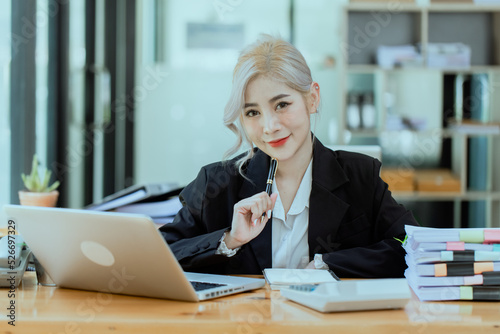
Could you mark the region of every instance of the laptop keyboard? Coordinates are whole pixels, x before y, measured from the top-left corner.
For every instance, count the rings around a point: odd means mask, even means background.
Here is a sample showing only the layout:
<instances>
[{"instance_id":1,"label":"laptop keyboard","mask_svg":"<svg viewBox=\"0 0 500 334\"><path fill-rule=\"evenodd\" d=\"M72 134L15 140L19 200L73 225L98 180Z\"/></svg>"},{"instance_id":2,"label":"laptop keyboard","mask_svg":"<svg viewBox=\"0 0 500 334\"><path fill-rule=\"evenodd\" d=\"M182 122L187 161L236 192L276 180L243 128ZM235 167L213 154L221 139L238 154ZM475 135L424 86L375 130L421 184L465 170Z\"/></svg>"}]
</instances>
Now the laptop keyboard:
<instances>
[{"instance_id":1,"label":"laptop keyboard","mask_svg":"<svg viewBox=\"0 0 500 334\"><path fill-rule=\"evenodd\" d=\"M222 286L226 286L226 284L210 283L206 282L192 281L189 283L191 283L195 290L195 291L199 291L208 289Z\"/></svg>"}]
</instances>

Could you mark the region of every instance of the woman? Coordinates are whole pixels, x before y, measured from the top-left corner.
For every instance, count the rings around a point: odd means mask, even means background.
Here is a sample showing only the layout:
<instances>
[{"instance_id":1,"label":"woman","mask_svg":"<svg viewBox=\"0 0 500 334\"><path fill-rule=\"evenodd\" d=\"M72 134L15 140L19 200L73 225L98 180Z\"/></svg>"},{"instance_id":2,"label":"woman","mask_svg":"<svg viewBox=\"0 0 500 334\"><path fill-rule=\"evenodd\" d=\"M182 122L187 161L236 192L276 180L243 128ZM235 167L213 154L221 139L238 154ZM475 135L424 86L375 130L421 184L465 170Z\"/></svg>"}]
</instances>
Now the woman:
<instances>
[{"instance_id":1,"label":"woman","mask_svg":"<svg viewBox=\"0 0 500 334\"><path fill-rule=\"evenodd\" d=\"M312 80L310 71L303 57L297 49L285 41L265 35L241 53L233 75L233 88L224 115L225 124L238 136L238 142L228 154L236 152L244 141L252 147L248 152L235 158L203 167L196 179L185 188L180 196L184 205L172 224L164 225L160 230L184 269L190 271L230 274L261 274L263 269L269 267L330 269L341 277L402 277L405 268L404 251L398 239L404 239L404 224L417 225L412 214L396 203L379 175L381 162L363 155L326 149L310 131L310 115L316 113L320 100L320 86ZM271 196L264 192L271 156L279 161Z\"/></svg>"}]
</instances>

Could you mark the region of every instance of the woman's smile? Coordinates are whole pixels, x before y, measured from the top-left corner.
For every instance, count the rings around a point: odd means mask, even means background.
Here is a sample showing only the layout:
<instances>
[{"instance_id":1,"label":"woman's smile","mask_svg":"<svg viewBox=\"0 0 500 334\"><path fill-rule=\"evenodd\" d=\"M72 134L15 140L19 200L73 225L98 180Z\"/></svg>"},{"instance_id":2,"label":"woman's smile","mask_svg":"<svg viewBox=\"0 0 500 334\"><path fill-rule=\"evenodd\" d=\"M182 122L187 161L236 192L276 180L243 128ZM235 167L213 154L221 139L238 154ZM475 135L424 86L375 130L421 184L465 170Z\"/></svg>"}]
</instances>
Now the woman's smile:
<instances>
[{"instance_id":1,"label":"woman's smile","mask_svg":"<svg viewBox=\"0 0 500 334\"><path fill-rule=\"evenodd\" d=\"M268 142L269 145L273 147L278 147L284 145L287 141L289 139L290 135L289 135L286 137L271 141Z\"/></svg>"}]
</instances>

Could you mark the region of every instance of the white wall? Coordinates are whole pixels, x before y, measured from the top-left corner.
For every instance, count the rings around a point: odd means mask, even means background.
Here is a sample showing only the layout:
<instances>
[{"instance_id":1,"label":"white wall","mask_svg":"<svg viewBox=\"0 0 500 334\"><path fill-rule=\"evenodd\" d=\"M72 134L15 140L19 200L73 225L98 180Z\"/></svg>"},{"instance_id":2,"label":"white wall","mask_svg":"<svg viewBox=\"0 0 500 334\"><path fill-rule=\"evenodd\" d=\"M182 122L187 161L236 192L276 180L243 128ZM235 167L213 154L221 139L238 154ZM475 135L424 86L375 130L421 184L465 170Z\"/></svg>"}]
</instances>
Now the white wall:
<instances>
[{"instance_id":1,"label":"white wall","mask_svg":"<svg viewBox=\"0 0 500 334\"><path fill-rule=\"evenodd\" d=\"M137 96L136 141L136 183L168 181L185 185L195 177L202 166L222 159L224 152L232 146L236 137L222 125L223 110L231 89L232 71L240 50L186 49L186 26L187 22L204 23L243 24L245 33L244 45L253 42L260 33L278 34L289 40L289 1L244 0L240 1L170 0L167 5L165 36L166 41L165 52L167 60L161 64L152 64L144 56L138 78L141 96ZM339 57L342 4L344 0L319 0L313 1L301 0L295 2L295 44L304 55L313 73L313 78L321 84L322 100L319 119L313 129L321 140L329 144L329 123L338 111L340 104L339 93L340 87L338 67L327 68L322 64L326 56ZM235 4L226 11L215 8L215 3ZM142 31L144 46L151 42L147 31Z\"/></svg>"}]
</instances>

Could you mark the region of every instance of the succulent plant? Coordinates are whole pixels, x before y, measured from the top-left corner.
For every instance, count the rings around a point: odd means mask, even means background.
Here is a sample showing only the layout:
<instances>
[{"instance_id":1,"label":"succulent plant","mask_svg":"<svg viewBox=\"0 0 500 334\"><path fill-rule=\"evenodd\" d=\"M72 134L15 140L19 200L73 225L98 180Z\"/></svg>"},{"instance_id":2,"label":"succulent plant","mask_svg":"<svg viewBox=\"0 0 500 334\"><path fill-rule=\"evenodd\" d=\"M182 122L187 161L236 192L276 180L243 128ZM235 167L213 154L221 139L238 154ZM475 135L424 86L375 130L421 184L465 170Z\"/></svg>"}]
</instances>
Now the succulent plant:
<instances>
[{"instance_id":1,"label":"succulent plant","mask_svg":"<svg viewBox=\"0 0 500 334\"><path fill-rule=\"evenodd\" d=\"M36 153L33 158L32 167L31 173L29 175L21 174L22 179L25 186L30 192L50 192L54 190L59 186L60 182L56 181L51 185L49 186L50 177L52 173L44 167L43 178L42 180L41 176L38 170L39 164L38 159Z\"/></svg>"}]
</instances>

